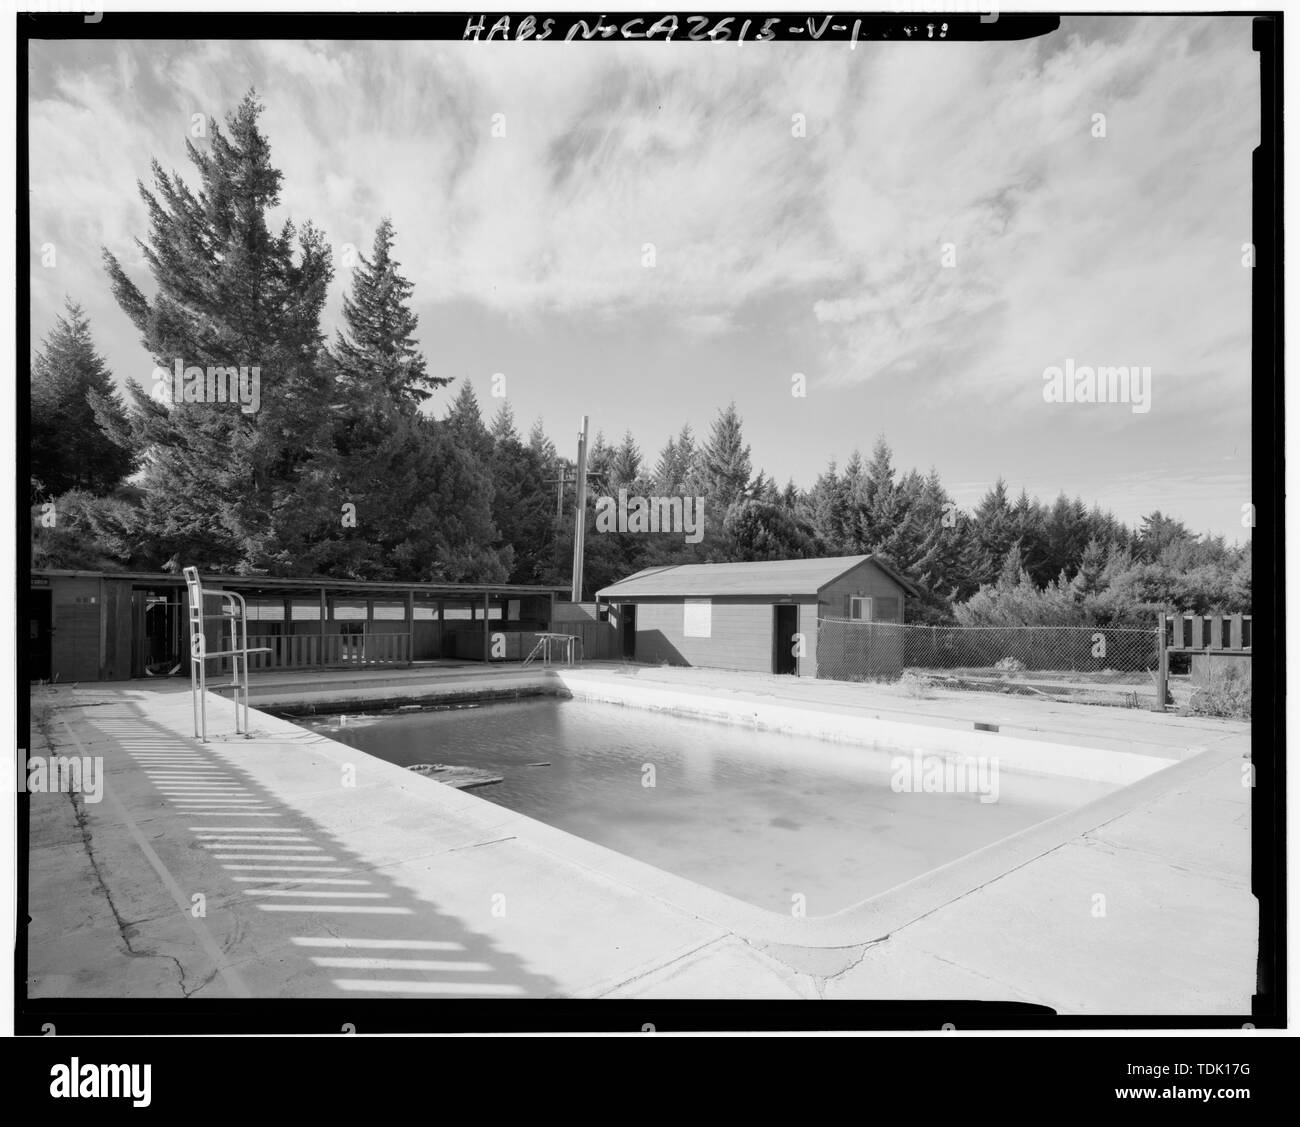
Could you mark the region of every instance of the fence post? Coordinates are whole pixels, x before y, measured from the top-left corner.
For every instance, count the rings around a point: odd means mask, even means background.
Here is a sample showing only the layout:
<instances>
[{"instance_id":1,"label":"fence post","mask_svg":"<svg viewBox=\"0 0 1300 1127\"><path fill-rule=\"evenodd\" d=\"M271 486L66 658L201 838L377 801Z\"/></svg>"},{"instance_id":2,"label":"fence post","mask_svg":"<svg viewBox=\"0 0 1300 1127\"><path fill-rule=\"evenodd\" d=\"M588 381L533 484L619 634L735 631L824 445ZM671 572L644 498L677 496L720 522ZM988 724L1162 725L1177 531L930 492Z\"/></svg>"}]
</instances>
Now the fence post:
<instances>
[{"instance_id":1,"label":"fence post","mask_svg":"<svg viewBox=\"0 0 1300 1127\"><path fill-rule=\"evenodd\" d=\"M1163 712L1168 698L1168 675L1169 671L1166 624L1165 614L1161 612L1158 616L1157 634L1158 638L1158 670L1156 682L1156 698L1153 711Z\"/></svg>"}]
</instances>

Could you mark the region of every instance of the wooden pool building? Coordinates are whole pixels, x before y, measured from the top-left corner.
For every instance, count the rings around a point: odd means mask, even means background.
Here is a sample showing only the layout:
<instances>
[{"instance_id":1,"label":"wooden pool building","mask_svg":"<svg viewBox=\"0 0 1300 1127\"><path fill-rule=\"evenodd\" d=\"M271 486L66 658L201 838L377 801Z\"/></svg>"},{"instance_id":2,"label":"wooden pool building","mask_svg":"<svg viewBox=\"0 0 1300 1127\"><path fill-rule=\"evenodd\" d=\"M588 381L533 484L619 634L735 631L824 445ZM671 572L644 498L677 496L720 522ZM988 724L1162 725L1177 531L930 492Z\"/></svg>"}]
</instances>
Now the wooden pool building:
<instances>
[{"instance_id":1,"label":"wooden pool building","mask_svg":"<svg viewBox=\"0 0 1300 1127\"><path fill-rule=\"evenodd\" d=\"M840 678L853 669L885 680L902 672L903 644L900 630L870 629L869 624L901 624L905 617L905 597L920 595L919 589L884 560L867 555L790 560L679 565L646 569L596 592L599 602L610 604L610 621L618 626L621 655L628 660L802 676ZM845 624L823 632L823 624L831 619Z\"/></svg>"},{"instance_id":2,"label":"wooden pool building","mask_svg":"<svg viewBox=\"0 0 1300 1127\"><path fill-rule=\"evenodd\" d=\"M248 603L249 645L269 650L251 660L252 669L325 669L396 666L431 660L521 660L531 650L536 634L572 616L555 604L564 587L500 584L407 583L203 574L204 585L237 591ZM71 683L188 674L189 651L185 583L180 573L33 570L29 583L27 655L30 679ZM591 634L587 648L599 657L604 624L581 621L554 627L582 635Z\"/></svg>"}]
</instances>

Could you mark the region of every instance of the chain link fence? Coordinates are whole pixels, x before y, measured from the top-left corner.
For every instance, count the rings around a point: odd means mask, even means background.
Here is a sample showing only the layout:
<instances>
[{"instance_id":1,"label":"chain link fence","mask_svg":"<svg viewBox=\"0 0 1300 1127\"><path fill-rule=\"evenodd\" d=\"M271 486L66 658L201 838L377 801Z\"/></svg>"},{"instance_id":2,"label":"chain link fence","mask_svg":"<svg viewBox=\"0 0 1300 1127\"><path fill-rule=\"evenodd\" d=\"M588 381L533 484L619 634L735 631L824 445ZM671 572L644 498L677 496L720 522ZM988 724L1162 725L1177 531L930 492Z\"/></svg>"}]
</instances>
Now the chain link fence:
<instances>
[{"instance_id":1,"label":"chain link fence","mask_svg":"<svg viewBox=\"0 0 1300 1127\"><path fill-rule=\"evenodd\" d=\"M960 627L868 622L838 618L819 619L817 659L819 677L850 681L902 682L921 695L927 688L1010 693L1027 696L1147 708L1154 705L1159 654L1158 638L1155 629L1070 626Z\"/></svg>"}]
</instances>

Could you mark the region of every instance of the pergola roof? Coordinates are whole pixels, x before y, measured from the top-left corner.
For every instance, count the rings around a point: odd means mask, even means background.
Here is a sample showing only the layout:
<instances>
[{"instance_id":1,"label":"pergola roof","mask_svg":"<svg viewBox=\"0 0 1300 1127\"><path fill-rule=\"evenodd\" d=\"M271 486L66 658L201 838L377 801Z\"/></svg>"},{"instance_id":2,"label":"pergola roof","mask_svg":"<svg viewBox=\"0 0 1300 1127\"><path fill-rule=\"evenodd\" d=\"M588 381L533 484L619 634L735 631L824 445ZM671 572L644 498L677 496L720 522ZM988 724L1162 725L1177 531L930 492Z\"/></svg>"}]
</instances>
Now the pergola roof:
<instances>
[{"instance_id":1,"label":"pergola roof","mask_svg":"<svg viewBox=\"0 0 1300 1127\"><path fill-rule=\"evenodd\" d=\"M297 592L316 594L321 590L371 596L406 592L464 598L488 595L521 596L538 596L569 591L568 586L494 583L479 584L349 580L327 577L310 577L296 578L199 572L205 587L272 592L290 596ZM31 576L119 579L161 586L168 585L185 586L182 575L168 572L103 571L48 569L34 569Z\"/></svg>"}]
</instances>

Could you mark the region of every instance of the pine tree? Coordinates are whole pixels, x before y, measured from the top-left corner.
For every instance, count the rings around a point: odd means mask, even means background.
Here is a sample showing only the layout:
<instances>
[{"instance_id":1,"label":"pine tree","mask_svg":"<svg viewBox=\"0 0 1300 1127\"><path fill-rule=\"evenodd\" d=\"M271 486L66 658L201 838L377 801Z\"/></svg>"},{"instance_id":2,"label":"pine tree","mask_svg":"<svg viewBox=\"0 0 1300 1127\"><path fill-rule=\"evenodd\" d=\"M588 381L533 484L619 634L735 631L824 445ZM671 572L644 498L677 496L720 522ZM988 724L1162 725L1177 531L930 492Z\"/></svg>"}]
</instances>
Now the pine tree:
<instances>
[{"instance_id":1,"label":"pine tree","mask_svg":"<svg viewBox=\"0 0 1300 1127\"><path fill-rule=\"evenodd\" d=\"M333 466L317 459L308 483L323 503L286 514L285 550L299 572L368 580L500 582L508 578L512 553L500 550L492 509L495 493L490 469L454 440L447 426L420 413L407 413L388 403L356 439L358 453Z\"/></svg>"},{"instance_id":2,"label":"pine tree","mask_svg":"<svg viewBox=\"0 0 1300 1127\"><path fill-rule=\"evenodd\" d=\"M909 533L913 538L905 548L900 547L892 557L922 589L919 617L934 620L943 616L962 582L960 562L963 544L969 535L969 517L957 510L943 486L936 471L932 469L921 482L920 489L910 508ZM968 597L975 589L963 593Z\"/></svg>"},{"instance_id":3,"label":"pine tree","mask_svg":"<svg viewBox=\"0 0 1300 1127\"><path fill-rule=\"evenodd\" d=\"M1055 578L1065 565L1054 565L1048 549L1047 530L1048 515L1040 504L1029 496L1026 489L1023 488L1011 510L1011 535L1019 543L1023 567L1037 584L1044 586ZM1074 552L1067 552L1065 563L1072 564L1075 557Z\"/></svg>"},{"instance_id":4,"label":"pine tree","mask_svg":"<svg viewBox=\"0 0 1300 1127\"><path fill-rule=\"evenodd\" d=\"M677 447L675 438L670 437L661 451L655 466L653 477L656 489L662 494L668 494L676 491L677 482Z\"/></svg>"},{"instance_id":5,"label":"pine tree","mask_svg":"<svg viewBox=\"0 0 1300 1127\"><path fill-rule=\"evenodd\" d=\"M587 454L587 471L594 483L603 487L609 481L614 459L614 451L606 441L603 430L598 430L589 444Z\"/></svg>"},{"instance_id":6,"label":"pine tree","mask_svg":"<svg viewBox=\"0 0 1300 1127\"><path fill-rule=\"evenodd\" d=\"M1008 500L1005 480L999 477L994 485L980 502L971 518L969 535L963 550L962 567L966 586L971 589L996 582L1003 562L1015 538L1011 506Z\"/></svg>"},{"instance_id":7,"label":"pine tree","mask_svg":"<svg viewBox=\"0 0 1300 1127\"><path fill-rule=\"evenodd\" d=\"M729 509L725 519L726 555L731 559L748 561L804 558L817 555L818 545L809 525L783 505L762 499L741 499Z\"/></svg>"},{"instance_id":8,"label":"pine tree","mask_svg":"<svg viewBox=\"0 0 1300 1127\"><path fill-rule=\"evenodd\" d=\"M1148 562L1156 562L1170 546L1193 536L1183 523L1156 510L1142 518L1137 540L1137 549L1140 556Z\"/></svg>"},{"instance_id":9,"label":"pine tree","mask_svg":"<svg viewBox=\"0 0 1300 1127\"><path fill-rule=\"evenodd\" d=\"M460 446L450 424L438 423L419 411L419 399L410 392L423 365L405 335L415 322L406 306L411 287L392 284L393 264L385 257L392 230L385 225L377 236L375 262L356 272L344 304L349 336L340 335L335 367L337 403L332 404L333 457L322 450L300 478L320 504L286 515L287 529L276 547L300 570L371 580L506 579L511 562L495 528L493 470L472 442ZM467 426L477 419L477 404L472 405ZM459 529L459 538L448 538L450 529Z\"/></svg>"},{"instance_id":10,"label":"pine tree","mask_svg":"<svg viewBox=\"0 0 1300 1127\"><path fill-rule=\"evenodd\" d=\"M95 348L88 321L81 307L69 298L65 302L66 316L60 316L32 362L30 377L30 477L40 483L41 495L52 497L73 489L101 495L112 492L135 467L129 443L125 408L103 360Z\"/></svg>"},{"instance_id":11,"label":"pine tree","mask_svg":"<svg viewBox=\"0 0 1300 1127\"><path fill-rule=\"evenodd\" d=\"M1077 571L1070 582L1073 589L1081 598L1099 593L1103 586L1103 575L1106 559L1102 546L1097 540L1091 539L1088 543L1080 559Z\"/></svg>"},{"instance_id":12,"label":"pine tree","mask_svg":"<svg viewBox=\"0 0 1300 1127\"><path fill-rule=\"evenodd\" d=\"M892 452L884 438L879 437L873 447L872 458L864 468L860 492L862 511L863 551L881 551L882 547L894 534L905 516L895 481L895 472L892 462Z\"/></svg>"},{"instance_id":13,"label":"pine tree","mask_svg":"<svg viewBox=\"0 0 1300 1127\"><path fill-rule=\"evenodd\" d=\"M1041 564L1036 570L1031 564L1030 572L1041 584L1063 571L1074 572L1078 567L1083 553L1094 538L1093 523L1081 499L1070 500L1061 492L1049 510L1042 511L1040 533L1042 548L1040 556ZM1025 531L1022 526L1020 538L1025 539Z\"/></svg>"},{"instance_id":14,"label":"pine tree","mask_svg":"<svg viewBox=\"0 0 1300 1127\"><path fill-rule=\"evenodd\" d=\"M414 339L419 319L409 306L413 285L398 272L399 263L392 258L394 230L391 220L385 217L375 232L371 259L358 255L360 264L353 273L350 293L343 297L343 315L348 331L339 333L334 351L341 381L372 395L385 394L406 413L413 413L430 397L432 389L451 383L450 379L428 376L425 360Z\"/></svg>"},{"instance_id":15,"label":"pine tree","mask_svg":"<svg viewBox=\"0 0 1300 1127\"><path fill-rule=\"evenodd\" d=\"M103 256L117 301L136 326L157 365L153 397L135 380L129 380L134 438L147 451L141 524L157 558L175 555L203 566L266 571L293 565L269 545L281 541L280 522L319 502L298 483L312 477L311 463L330 442L334 379L323 348L319 319L332 269L325 239L308 223L300 233L290 221L274 234L268 226L268 212L280 204L281 173L270 164L269 145L257 126L262 107L251 91L227 118L227 131L210 122L210 150L202 153L187 141L187 152L199 175L197 190L153 162L154 190L139 187L150 217L150 243L138 242L158 290L153 300L146 298L107 249ZM215 401L213 380L187 381L180 402L165 394L175 368L221 371L227 385L239 383L244 401Z\"/></svg>"},{"instance_id":16,"label":"pine tree","mask_svg":"<svg viewBox=\"0 0 1300 1127\"><path fill-rule=\"evenodd\" d=\"M662 494L668 495L679 493L693 492L697 486L697 456L692 428L686 423L676 438L670 437L660 454L653 476L656 489Z\"/></svg>"},{"instance_id":17,"label":"pine tree","mask_svg":"<svg viewBox=\"0 0 1300 1127\"><path fill-rule=\"evenodd\" d=\"M1025 573L1019 541L1017 539L1008 550L1003 560L997 580L997 588L1002 589L1011 589L1020 584L1022 577Z\"/></svg>"},{"instance_id":18,"label":"pine tree","mask_svg":"<svg viewBox=\"0 0 1300 1127\"><path fill-rule=\"evenodd\" d=\"M719 413L701 455L701 472L710 510L720 515L734 502L746 494L750 485L751 470L750 447L743 442L742 422L733 402Z\"/></svg>"},{"instance_id":19,"label":"pine tree","mask_svg":"<svg viewBox=\"0 0 1300 1127\"><path fill-rule=\"evenodd\" d=\"M498 547L504 558L507 548L511 553L508 578L510 582L535 583L544 580L549 566L554 536L554 508L552 487L546 483L546 467L540 454L530 445L523 444L514 430L513 414L504 402L494 421L491 469L494 486L492 513L498 534Z\"/></svg>"},{"instance_id":20,"label":"pine tree","mask_svg":"<svg viewBox=\"0 0 1300 1127\"><path fill-rule=\"evenodd\" d=\"M848 499L844 482L837 470L836 462L832 460L825 471L818 477L806 499L808 519L818 538L832 555L848 554L845 525L848 512Z\"/></svg>"},{"instance_id":21,"label":"pine tree","mask_svg":"<svg viewBox=\"0 0 1300 1127\"><path fill-rule=\"evenodd\" d=\"M539 457L548 475L554 474L557 458L557 450L553 441L545 434L542 417L538 416L529 432L528 445Z\"/></svg>"},{"instance_id":22,"label":"pine tree","mask_svg":"<svg viewBox=\"0 0 1300 1127\"><path fill-rule=\"evenodd\" d=\"M518 441L518 435L515 428L513 412L508 401L503 399L490 428L490 433L494 443L499 444L506 441Z\"/></svg>"},{"instance_id":23,"label":"pine tree","mask_svg":"<svg viewBox=\"0 0 1300 1127\"><path fill-rule=\"evenodd\" d=\"M451 436L462 448L485 464L490 463L493 447L492 437L483 422L477 397L470 382L465 380L453 401L445 424Z\"/></svg>"},{"instance_id":24,"label":"pine tree","mask_svg":"<svg viewBox=\"0 0 1300 1127\"><path fill-rule=\"evenodd\" d=\"M611 494L620 488L632 489L641 475L641 454L629 429L625 435L620 445L614 453L610 466L610 488Z\"/></svg>"},{"instance_id":25,"label":"pine tree","mask_svg":"<svg viewBox=\"0 0 1300 1127\"><path fill-rule=\"evenodd\" d=\"M693 430L689 424L684 424L676 439L675 450L675 481L669 492L688 493L698 493L701 489L701 454Z\"/></svg>"}]
</instances>

